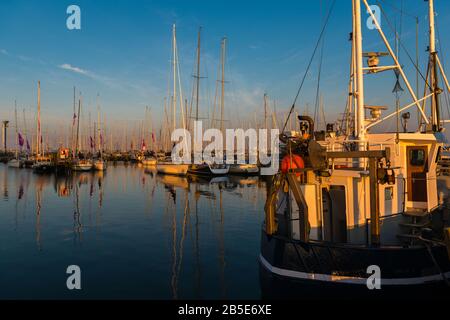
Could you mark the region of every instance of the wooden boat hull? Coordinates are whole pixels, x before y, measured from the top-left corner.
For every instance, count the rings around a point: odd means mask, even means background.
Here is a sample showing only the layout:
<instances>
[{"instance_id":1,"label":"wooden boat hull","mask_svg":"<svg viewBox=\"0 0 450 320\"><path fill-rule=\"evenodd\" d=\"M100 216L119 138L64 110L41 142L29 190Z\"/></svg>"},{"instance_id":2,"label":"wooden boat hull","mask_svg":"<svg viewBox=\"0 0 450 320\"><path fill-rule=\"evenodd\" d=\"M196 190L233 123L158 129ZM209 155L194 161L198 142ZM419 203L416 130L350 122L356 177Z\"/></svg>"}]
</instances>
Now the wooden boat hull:
<instances>
[{"instance_id":1,"label":"wooden boat hull","mask_svg":"<svg viewBox=\"0 0 450 320\"><path fill-rule=\"evenodd\" d=\"M188 173L189 165L185 164L162 163L158 163L156 166L157 172L161 174L184 176Z\"/></svg>"}]
</instances>

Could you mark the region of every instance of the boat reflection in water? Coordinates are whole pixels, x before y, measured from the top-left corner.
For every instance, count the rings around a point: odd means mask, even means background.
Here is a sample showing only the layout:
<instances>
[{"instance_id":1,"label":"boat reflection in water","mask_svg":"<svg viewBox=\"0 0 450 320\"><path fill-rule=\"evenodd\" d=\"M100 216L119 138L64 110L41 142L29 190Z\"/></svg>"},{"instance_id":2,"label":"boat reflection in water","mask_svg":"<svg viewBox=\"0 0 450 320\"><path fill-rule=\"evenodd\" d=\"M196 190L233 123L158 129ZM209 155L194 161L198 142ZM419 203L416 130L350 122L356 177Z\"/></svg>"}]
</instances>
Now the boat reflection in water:
<instances>
[{"instance_id":1,"label":"boat reflection in water","mask_svg":"<svg viewBox=\"0 0 450 320\"><path fill-rule=\"evenodd\" d=\"M240 298L260 298L260 286L258 274L259 236L263 219L263 205L265 197L265 183L255 177L201 177L161 175L153 168L135 165L124 165L118 162L106 171L76 172L70 175L37 175L28 169L18 170L0 164L0 191L3 197L0 203L0 241L2 245L0 268L4 282L0 291L0 298L140 298L153 299ZM81 266L83 291L75 293L64 288L66 267L74 264Z\"/></svg>"}]
</instances>

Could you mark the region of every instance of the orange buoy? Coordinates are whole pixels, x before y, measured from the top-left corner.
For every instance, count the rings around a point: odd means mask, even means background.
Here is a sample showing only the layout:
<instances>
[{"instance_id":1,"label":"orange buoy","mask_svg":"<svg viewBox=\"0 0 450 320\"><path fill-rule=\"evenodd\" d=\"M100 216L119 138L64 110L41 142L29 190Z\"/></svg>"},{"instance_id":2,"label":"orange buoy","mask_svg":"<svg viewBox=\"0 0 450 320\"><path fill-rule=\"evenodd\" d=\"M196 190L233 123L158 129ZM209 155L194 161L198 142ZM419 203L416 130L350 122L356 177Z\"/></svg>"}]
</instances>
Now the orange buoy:
<instances>
[{"instance_id":1,"label":"orange buoy","mask_svg":"<svg viewBox=\"0 0 450 320\"><path fill-rule=\"evenodd\" d=\"M282 173L288 173L289 170L300 168L304 168L305 167L303 158L298 155L294 154L292 155L286 155L282 160L281 165L281 169ZM297 172L296 175L297 177L300 176L300 172Z\"/></svg>"}]
</instances>

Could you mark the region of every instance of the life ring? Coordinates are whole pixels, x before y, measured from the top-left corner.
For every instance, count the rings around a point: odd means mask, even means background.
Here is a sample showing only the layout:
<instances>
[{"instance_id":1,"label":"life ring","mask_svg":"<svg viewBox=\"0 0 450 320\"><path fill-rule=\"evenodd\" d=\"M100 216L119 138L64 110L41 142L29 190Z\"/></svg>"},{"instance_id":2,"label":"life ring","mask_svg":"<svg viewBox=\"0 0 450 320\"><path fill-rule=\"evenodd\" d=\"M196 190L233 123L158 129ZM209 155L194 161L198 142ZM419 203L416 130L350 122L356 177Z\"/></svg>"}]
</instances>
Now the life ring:
<instances>
[{"instance_id":1,"label":"life ring","mask_svg":"<svg viewBox=\"0 0 450 320\"><path fill-rule=\"evenodd\" d=\"M282 173L287 173L290 171L288 170L297 169L301 169L305 167L304 161L302 157L298 155L294 154L290 155L286 155L282 160L281 165L281 169ZM302 173L298 172L296 174L297 178Z\"/></svg>"}]
</instances>

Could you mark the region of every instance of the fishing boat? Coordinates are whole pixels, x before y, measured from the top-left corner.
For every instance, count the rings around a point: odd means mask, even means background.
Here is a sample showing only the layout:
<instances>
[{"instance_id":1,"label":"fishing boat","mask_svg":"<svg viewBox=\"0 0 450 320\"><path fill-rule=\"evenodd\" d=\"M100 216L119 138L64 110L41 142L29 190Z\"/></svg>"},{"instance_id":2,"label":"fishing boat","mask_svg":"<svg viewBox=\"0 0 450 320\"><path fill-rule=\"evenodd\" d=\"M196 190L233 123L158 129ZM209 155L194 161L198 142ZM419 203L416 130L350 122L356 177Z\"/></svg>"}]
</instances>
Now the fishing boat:
<instances>
[{"instance_id":1,"label":"fishing boat","mask_svg":"<svg viewBox=\"0 0 450 320\"><path fill-rule=\"evenodd\" d=\"M345 293L358 295L399 294L403 296L449 294L450 262L450 246L449 209L439 198L437 162L445 141L439 111L439 94L443 91L438 86L438 70L442 76L447 90L450 88L435 48L433 0L429 0L430 48L429 70L427 77L429 94L418 100L397 58L366 0L353 0L352 66L349 97L354 106L354 126L347 134L339 135L335 132L328 132L326 137L315 139L314 120L306 116L297 117L303 134L297 137L280 136L284 151L280 171L268 186L264 224L261 237L260 271L263 296L341 296ZM384 107L366 105L364 98L364 76L372 76L384 70L396 70L398 90L401 76L413 101L405 107L398 107L389 115L383 116ZM361 23L361 2L365 5L388 52L381 56L391 56L394 66L379 66L379 53L363 53ZM401 113L412 106L416 106L422 122L417 131L372 132L371 128L393 117L400 121ZM363 56L368 57L367 66L363 62ZM420 101L428 103L422 109ZM370 118L365 114L369 108Z\"/></svg>"}]
</instances>

